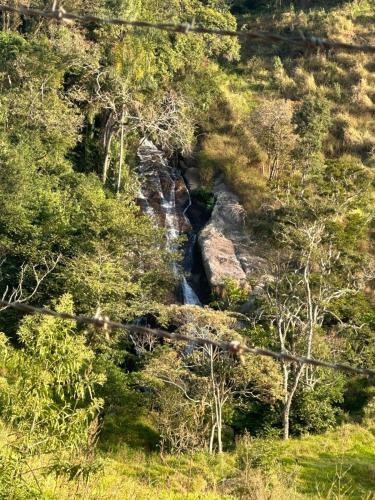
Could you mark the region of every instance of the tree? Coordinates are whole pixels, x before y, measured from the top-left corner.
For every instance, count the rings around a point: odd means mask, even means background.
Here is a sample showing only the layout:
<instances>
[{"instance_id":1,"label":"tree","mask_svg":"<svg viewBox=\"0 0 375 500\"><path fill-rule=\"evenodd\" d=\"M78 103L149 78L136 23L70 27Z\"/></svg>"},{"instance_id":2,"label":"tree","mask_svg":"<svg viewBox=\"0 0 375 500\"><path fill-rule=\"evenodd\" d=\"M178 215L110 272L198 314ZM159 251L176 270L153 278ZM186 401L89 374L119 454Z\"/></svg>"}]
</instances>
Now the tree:
<instances>
[{"instance_id":1,"label":"tree","mask_svg":"<svg viewBox=\"0 0 375 500\"><path fill-rule=\"evenodd\" d=\"M176 353L163 350L150 360L144 373L158 388L158 407L160 412L167 411L168 420L163 413L161 429L162 435L171 442L183 444L184 448L197 446L203 440L210 453L223 451L223 429L229 422L234 407L240 408L250 399L254 398L264 401L277 401L280 396L281 385L276 363L269 359L253 359L247 356L240 359L210 344L199 346L187 346ZM167 312L170 320L180 325L179 331L200 338L209 338L218 341L241 339L233 328L235 321L224 313L209 311L202 312L191 306L178 307L172 307ZM164 401L164 391L177 393L172 405L168 396L160 409L160 401Z\"/></svg>"},{"instance_id":2,"label":"tree","mask_svg":"<svg viewBox=\"0 0 375 500\"><path fill-rule=\"evenodd\" d=\"M319 344L318 338L325 318L329 312L330 305L334 300L347 294L351 291L349 284L338 283L334 271L334 267L339 255L330 244L324 245L324 226L313 223L310 225L292 229L289 234L284 236L284 242L290 247L295 247L286 255L281 256L274 264L273 279L264 286L264 308L260 308L262 314L266 313L270 321L271 330L276 336L278 348L282 352L311 358L313 351ZM310 366L281 361L283 377L284 402L283 407L283 431L284 439L288 439L290 432L290 411L294 397L304 375L304 384L307 389L314 390L317 370Z\"/></svg>"},{"instance_id":3,"label":"tree","mask_svg":"<svg viewBox=\"0 0 375 500\"><path fill-rule=\"evenodd\" d=\"M35 317L29 316L22 321L18 334L22 349L17 350L8 345L4 337L2 339L2 359L4 375L1 391L2 407L2 417L16 427L32 447L41 438L40 448L47 451L60 447L76 449L87 442L89 425L101 406L101 401L94 396L95 386L104 382L104 377L93 370L94 353L85 346L84 337L73 331L74 324L70 321L47 317ZM56 306L56 310L73 314L72 298L64 295Z\"/></svg>"},{"instance_id":4,"label":"tree","mask_svg":"<svg viewBox=\"0 0 375 500\"><path fill-rule=\"evenodd\" d=\"M20 349L11 346L4 335L1 336L0 353L2 378L0 386L1 418L15 432L16 438L10 446L7 460L17 462L17 480L31 471L28 461L30 457L43 454L45 457L46 469L53 466L57 472L59 463L68 471L70 463L73 468L77 457L91 452L98 429L96 419L103 403L101 399L95 396L95 390L106 381L104 374L95 369L94 353L86 346L84 336L74 331L74 322L50 317L28 316L22 321L18 333ZM57 310L73 314L73 304L70 296L66 295L55 305Z\"/></svg>"},{"instance_id":5,"label":"tree","mask_svg":"<svg viewBox=\"0 0 375 500\"><path fill-rule=\"evenodd\" d=\"M329 103L324 97L308 95L303 101L299 108L293 113L293 122L296 126L296 130L301 139L297 147L297 158L305 162L310 162L321 153L324 138L327 134L331 119L330 116L330 107Z\"/></svg>"},{"instance_id":6,"label":"tree","mask_svg":"<svg viewBox=\"0 0 375 500\"><path fill-rule=\"evenodd\" d=\"M210 388L206 378L196 376L189 369L187 361L174 349L164 348L159 348L153 354L146 368L141 374L141 381L151 387L153 392L153 404L156 427L160 433L161 443L161 448L177 453L206 448L210 429L210 421L208 417L209 397Z\"/></svg>"},{"instance_id":7,"label":"tree","mask_svg":"<svg viewBox=\"0 0 375 500\"><path fill-rule=\"evenodd\" d=\"M0 40L0 51L5 55L2 59L0 119L3 126L0 136L1 150L1 193L0 198L1 224L0 249L3 287L16 290L20 282L20 271L23 276L23 297L37 297L36 291L42 292L62 264L67 247L72 251L76 247L68 236L70 231L69 216L72 206L69 202L68 188L72 177L72 167L66 157L70 149L74 147L82 121L70 97L62 98L60 92L64 82L64 71L73 71L82 61L87 45L73 49L72 38L61 36L59 45L44 37L31 40L16 33L2 33Z\"/></svg>"},{"instance_id":8,"label":"tree","mask_svg":"<svg viewBox=\"0 0 375 500\"><path fill-rule=\"evenodd\" d=\"M269 181L275 180L283 170L287 167L290 162L290 154L294 147L297 137L294 132L294 127L292 123L293 110L291 101L281 100L265 101L258 106L251 115L251 128L257 140L268 156L268 161L267 170ZM263 167L263 174L266 172Z\"/></svg>"},{"instance_id":9,"label":"tree","mask_svg":"<svg viewBox=\"0 0 375 500\"><path fill-rule=\"evenodd\" d=\"M365 287L371 278L371 257L365 252L358 255L358 246L365 237L366 228L371 218L371 212L367 215L362 207L367 206L370 193L370 172L356 161L347 157L339 160L328 161L326 165L312 169L305 174L302 184L298 173L281 183L276 193L280 207L276 209L276 223L274 227L274 236L280 247L277 260L273 260L271 278L263 281L259 316L268 316L273 342L281 351L308 357L312 357L318 348L325 353L329 352L329 334L334 334L328 325L340 325L341 329L348 318L338 316L335 312L337 302L355 294ZM290 410L296 392L302 383L307 390L312 390L320 378L315 368L282 362L284 385L283 427L285 440L289 437ZM353 217L358 218L355 224L350 223ZM343 355L343 350L335 355Z\"/></svg>"},{"instance_id":10,"label":"tree","mask_svg":"<svg viewBox=\"0 0 375 500\"><path fill-rule=\"evenodd\" d=\"M78 255L69 262L64 273L66 280L66 288L72 292L81 310L88 314L97 314L106 315L118 320L131 320L138 318L157 307L157 303L174 284L174 278L171 273L169 264L171 256L165 248L161 233L156 232L147 219L140 216L137 220L137 229L144 233L129 233L124 236L128 244L123 245L118 241L114 242L106 241L94 244L92 250L86 253ZM122 219L122 223L131 222L131 219ZM138 253L137 245L139 245L142 253ZM158 261L158 267L154 268Z\"/></svg>"},{"instance_id":11,"label":"tree","mask_svg":"<svg viewBox=\"0 0 375 500\"><path fill-rule=\"evenodd\" d=\"M8 284L6 284L7 279L3 275L1 271L1 266L6 262L6 258L4 258L2 263L0 263L0 275L2 284L4 284L4 290L1 297L3 301L12 302L29 302L37 293L39 288L50 273L52 273L56 267L61 257L59 256L49 262L45 258L43 265L39 266L35 265L29 266L26 264L21 265L18 281L16 285L12 287ZM33 286L29 284L30 292L24 291L25 283L28 279L33 281ZM0 306L0 311L5 309L9 306Z\"/></svg>"}]
</instances>

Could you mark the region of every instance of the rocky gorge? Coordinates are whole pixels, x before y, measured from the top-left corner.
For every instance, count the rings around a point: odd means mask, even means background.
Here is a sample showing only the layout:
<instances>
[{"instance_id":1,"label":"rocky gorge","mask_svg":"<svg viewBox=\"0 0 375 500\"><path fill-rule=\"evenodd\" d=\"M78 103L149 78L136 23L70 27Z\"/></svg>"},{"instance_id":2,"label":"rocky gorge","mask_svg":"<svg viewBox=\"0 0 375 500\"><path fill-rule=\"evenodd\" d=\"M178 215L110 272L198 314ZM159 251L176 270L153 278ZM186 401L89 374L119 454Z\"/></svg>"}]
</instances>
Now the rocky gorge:
<instances>
[{"instance_id":1,"label":"rocky gorge","mask_svg":"<svg viewBox=\"0 0 375 500\"><path fill-rule=\"evenodd\" d=\"M241 285L245 285L250 274L262 268L265 262L263 258L253 252L254 247L245 225L245 212L237 197L226 185L223 177L218 177L213 181L212 191L215 201L212 211L194 195L201 189L198 169L183 162L174 165L157 146L145 138L139 146L138 153L139 162L137 171L141 185L137 200L142 211L154 219L155 224L166 229L166 244L173 251L181 251L182 257L173 263L173 271L179 284L177 292L177 300L185 304L201 305L207 302L211 293L220 295L226 280L230 279Z\"/></svg>"}]
</instances>

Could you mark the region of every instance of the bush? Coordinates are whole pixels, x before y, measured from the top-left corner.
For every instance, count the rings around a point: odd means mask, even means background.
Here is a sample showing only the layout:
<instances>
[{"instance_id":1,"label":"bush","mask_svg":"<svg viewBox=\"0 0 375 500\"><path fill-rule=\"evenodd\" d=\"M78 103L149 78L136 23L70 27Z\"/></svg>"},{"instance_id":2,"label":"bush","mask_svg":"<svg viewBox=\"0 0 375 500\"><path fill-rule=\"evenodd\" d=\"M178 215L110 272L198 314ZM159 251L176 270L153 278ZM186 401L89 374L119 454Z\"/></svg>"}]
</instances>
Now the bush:
<instances>
[{"instance_id":1,"label":"bush","mask_svg":"<svg viewBox=\"0 0 375 500\"><path fill-rule=\"evenodd\" d=\"M321 433L334 428L342 417L342 412L338 405L343 401L344 383L344 379L342 375L338 374L335 378L335 384L321 383L314 387L314 391L308 388L300 390L296 395L291 416L291 428L295 434L312 433Z\"/></svg>"},{"instance_id":2,"label":"bush","mask_svg":"<svg viewBox=\"0 0 375 500\"><path fill-rule=\"evenodd\" d=\"M213 193L209 188L202 187L197 189L196 189L190 193L193 199L198 201L204 204L209 211L211 212L215 204L215 197Z\"/></svg>"},{"instance_id":3,"label":"bush","mask_svg":"<svg viewBox=\"0 0 375 500\"><path fill-rule=\"evenodd\" d=\"M238 441L236 450L237 458L237 462L240 469L251 468L257 468L266 471L275 467L277 463L278 453L277 445L274 441L263 439L254 439L246 432Z\"/></svg>"}]
</instances>

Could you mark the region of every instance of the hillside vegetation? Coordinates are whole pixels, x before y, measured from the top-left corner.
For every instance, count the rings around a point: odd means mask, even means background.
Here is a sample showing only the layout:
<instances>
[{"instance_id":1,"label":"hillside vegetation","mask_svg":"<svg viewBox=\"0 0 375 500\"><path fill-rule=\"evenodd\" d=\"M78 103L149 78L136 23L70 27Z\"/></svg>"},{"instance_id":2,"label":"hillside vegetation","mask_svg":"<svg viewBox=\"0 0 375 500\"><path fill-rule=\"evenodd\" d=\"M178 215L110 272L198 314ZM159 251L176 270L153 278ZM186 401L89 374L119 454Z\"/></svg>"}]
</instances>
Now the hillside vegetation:
<instances>
[{"instance_id":1,"label":"hillside vegetation","mask_svg":"<svg viewBox=\"0 0 375 500\"><path fill-rule=\"evenodd\" d=\"M204 140L201 159L205 177L210 178L215 168L222 170L226 173L228 181L241 196L244 203L251 211L259 207L267 196L264 175L264 165L267 161L267 149L257 136L259 132L259 117L252 111L259 105L271 108L276 103L287 102L291 108L289 115L299 109L307 99L317 96L330 111L330 117L325 130L319 131L320 126L311 115L311 134L321 135L321 152L328 158L337 158L343 155L351 155L359 158L368 166L374 166L375 131L373 118L375 78L372 56L368 54L345 53L321 50L304 50L284 45L271 44L267 47L250 42L241 47L241 61L232 68L225 68L229 78L222 84L222 99L213 113L212 131ZM269 9L241 9L251 11L240 16L240 22L250 29L257 29L286 34L291 32L304 33L330 38L347 43L363 41L374 44L373 25L373 2L336 2L336 6L328 9L324 3L315 2L310 8L285 7L279 11L274 7ZM288 135L284 130L281 139L288 140ZM255 203L254 192L261 193ZM288 162L286 157L283 166L287 168ZM289 151L293 147L289 140Z\"/></svg>"},{"instance_id":2,"label":"hillside vegetation","mask_svg":"<svg viewBox=\"0 0 375 500\"><path fill-rule=\"evenodd\" d=\"M372 378L270 357L243 354L239 346L246 344L298 356L371 368L375 368L375 341L373 236L375 143L375 66L373 54L224 37L209 34L177 33L94 22L79 23L3 11L0 16L0 292L3 301L27 303L65 313L133 324L133 333L41 314L30 315L2 304L0 311L0 498L232 499L375 498L375 392ZM169 241L168 231L139 209L138 145L145 137L157 145L172 165L190 165L198 172L199 188L191 194L209 214L215 204L214 183L219 178L238 196L245 210L239 216L255 257L262 262L242 283L228 277L203 306L178 304L175 265L182 255ZM318 2L194 0L65 0L65 11L116 18L178 24L194 19L194 25L228 30L249 29L276 32L290 37L305 34L358 44L375 44L375 3L371 0ZM139 332L142 325L210 341L193 344ZM51 1L29 0L26 7L49 10ZM228 352L219 344L234 341Z\"/></svg>"}]
</instances>

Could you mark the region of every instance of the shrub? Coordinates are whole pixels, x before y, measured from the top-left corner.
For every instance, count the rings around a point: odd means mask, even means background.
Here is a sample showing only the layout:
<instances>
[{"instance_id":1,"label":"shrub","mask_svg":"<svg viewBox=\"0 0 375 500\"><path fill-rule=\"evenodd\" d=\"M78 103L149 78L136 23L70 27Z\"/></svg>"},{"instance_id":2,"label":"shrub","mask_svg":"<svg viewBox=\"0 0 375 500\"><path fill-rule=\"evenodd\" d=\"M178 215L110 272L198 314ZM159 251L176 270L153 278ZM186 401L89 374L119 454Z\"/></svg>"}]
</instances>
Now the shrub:
<instances>
[{"instance_id":1,"label":"shrub","mask_svg":"<svg viewBox=\"0 0 375 500\"><path fill-rule=\"evenodd\" d=\"M203 203L209 211L213 211L212 210L215 204L215 197L212 191L209 189L205 187L201 187L191 192L191 194L192 198Z\"/></svg>"}]
</instances>

